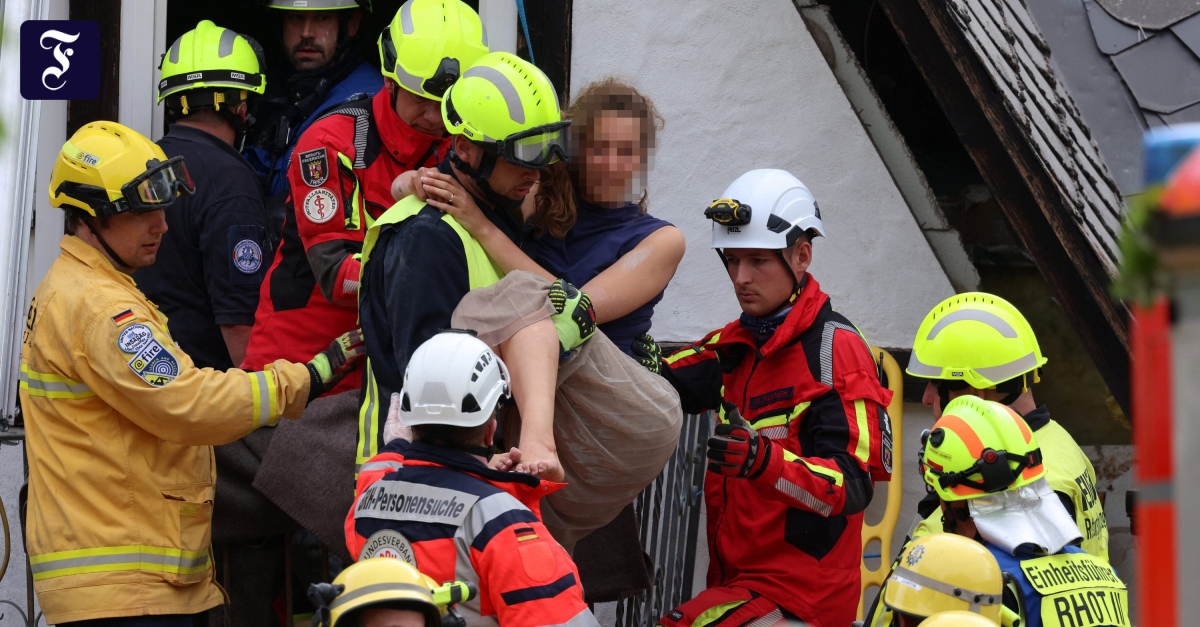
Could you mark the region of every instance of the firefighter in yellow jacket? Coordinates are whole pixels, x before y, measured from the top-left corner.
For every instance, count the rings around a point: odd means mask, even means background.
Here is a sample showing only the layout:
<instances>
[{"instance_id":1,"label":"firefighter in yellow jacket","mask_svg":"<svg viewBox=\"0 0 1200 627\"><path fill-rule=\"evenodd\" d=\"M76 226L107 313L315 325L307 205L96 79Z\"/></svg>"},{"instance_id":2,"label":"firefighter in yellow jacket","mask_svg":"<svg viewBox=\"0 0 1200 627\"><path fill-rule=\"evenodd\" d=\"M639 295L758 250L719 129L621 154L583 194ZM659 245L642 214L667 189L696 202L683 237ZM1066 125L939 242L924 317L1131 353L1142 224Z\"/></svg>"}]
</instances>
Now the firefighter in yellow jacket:
<instances>
[{"instance_id":1,"label":"firefighter in yellow jacket","mask_svg":"<svg viewBox=\"0 0 1200 627\"><path fill-rule=\"evenodd\" d=\"M20 397L26 423L29 461L28 549L36 593L50 625L109 618L103 625L191 626L198 613L222 603L224 596L214 579L209 546L216 469L211 446L233 441L260 427L274 425L280 417L297 418L308 402L344 376L362 354L361 332L348 333L305 365L278 360L262 372L198 369L171 337L165 316L138 290L130 274L153 263L166 224L162 210L194 188L181 157L168 159L160 148L131 129L112 122L96 122L79 129L63 147L54 165L49 190L51 205L65 209L68 234L61 239L61 253L37 289L29 311L22 344Z\"/></svg>"}]
</instances>

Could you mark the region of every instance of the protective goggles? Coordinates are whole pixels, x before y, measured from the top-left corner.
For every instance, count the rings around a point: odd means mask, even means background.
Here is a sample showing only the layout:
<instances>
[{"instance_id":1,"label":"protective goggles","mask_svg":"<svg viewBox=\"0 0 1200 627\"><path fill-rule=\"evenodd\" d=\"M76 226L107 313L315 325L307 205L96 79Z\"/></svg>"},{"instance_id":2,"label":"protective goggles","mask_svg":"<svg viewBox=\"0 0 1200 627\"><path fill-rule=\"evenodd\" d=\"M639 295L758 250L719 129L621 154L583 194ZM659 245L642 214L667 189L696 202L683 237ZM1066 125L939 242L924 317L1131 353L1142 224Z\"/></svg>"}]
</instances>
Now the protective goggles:
<instances>
[{"instance_id":1,"label":"protective goggles","mask_svg":"<svg viewBox=\"0 0 1200 627\"><path fill-rule=\"evenodd\" d=\"M390 26L384 28L379 41L382 68L386 73L395 74L400 82L407 88L414 91L419 89L426 95L441 99L444 95L447 89L457 81L461 74L460 65L457 59L449 57L443 58L434 74L418 84L422 79L418 76L412 75L397 67L398 57L395 43L390 35Z\"/></svg>"},{"instance_id":2,"label":"protective goggles","mask_svg":"<svg viewBox=\"0 0 1200 627\"><path fill-rule=\"evenodd\" d=\"M109 201L107 190L96 186L64 181L54 193L61 193L87 203L98 217L108 217L127 212L142 213L166 208L173 204L180 193L189 195L195 192L194 183L186 167L182 155L163 161L152 159L147 162L148 169L120 187L122 197Z\"/></svg>"},{"instance_id":3,"label":"protective goggles","mask_svg":"<svg viewBox=\"0 0 1200 627\"><path fill-rule=\"evenodd\" d=\"M704 213L705 217L723 226L729 227L746 225L750 223L752 214L750 206L741 203L734 199L722 198L713 201Z\"/></svg>"},{"instance_id":4,"label":"protective goggles","mask_svg":"<svg viewBox=\"0 0 1200 627\"><path fill-rule=\"evenodd\" d=\"M510 163L527 168L540 169L560 160L568 161L565 130L571 125L569 120L562 121L540 126L513 134L502 140L496 141L493 145L497 155Z\"/></svg>"}]
</instances>

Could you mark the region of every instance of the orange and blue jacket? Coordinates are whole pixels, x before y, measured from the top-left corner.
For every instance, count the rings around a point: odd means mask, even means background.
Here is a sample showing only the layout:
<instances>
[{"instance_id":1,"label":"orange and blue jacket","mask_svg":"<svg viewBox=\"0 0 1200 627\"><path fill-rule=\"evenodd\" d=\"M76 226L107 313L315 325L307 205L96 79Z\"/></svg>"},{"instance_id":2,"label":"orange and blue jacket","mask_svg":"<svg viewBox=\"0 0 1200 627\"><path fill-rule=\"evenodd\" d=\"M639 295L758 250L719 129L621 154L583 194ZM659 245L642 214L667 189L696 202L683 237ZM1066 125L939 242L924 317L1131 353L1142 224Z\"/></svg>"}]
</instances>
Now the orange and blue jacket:
<instances>
[{"instance_id":1,"label":"orange and blue jacket","mask_svg":"<svg viewBox=\"0 0 1200 627\"><path fill-rule=\"evenodd\" d=\"M735 405L745 420L783 454L773 455L765 471L752 478L727 478L707 472L705 486L708 544L711 557L707 580L708 587L743 587L762 594L815 627L846 626L856 618L860 577L862 513L872 498L874 480L888 481L892 464L890 425L884 410L892 394L880 384L878 370L865 339L847 319L833 310L829 298L807 274L790 312L761 346L738 320L664 359L664 375L680 393L685 413L721 408L723 401Z\"/></svg>"},{"instance_id":2,"label":"orange and blue jacket","mask_svg":"<svg viewBox=\"0 0 1200 627\"><path fill-rule=\"evenodd\" d=\"M469 624L476 617L491 617L506 627L540 627L560 624L571 627L599 627L584 601L578 571L568 554L550 535L540 519L540 499L564 486L528 474L490 470L482 461L463 452L434 445L397 439L391 442L359 469L355 501L346 519L347 548L356 559L384 556L402 558L436 581L464 581L476 585L480 595L459 607Z\"/></svg>"}]
</instances>

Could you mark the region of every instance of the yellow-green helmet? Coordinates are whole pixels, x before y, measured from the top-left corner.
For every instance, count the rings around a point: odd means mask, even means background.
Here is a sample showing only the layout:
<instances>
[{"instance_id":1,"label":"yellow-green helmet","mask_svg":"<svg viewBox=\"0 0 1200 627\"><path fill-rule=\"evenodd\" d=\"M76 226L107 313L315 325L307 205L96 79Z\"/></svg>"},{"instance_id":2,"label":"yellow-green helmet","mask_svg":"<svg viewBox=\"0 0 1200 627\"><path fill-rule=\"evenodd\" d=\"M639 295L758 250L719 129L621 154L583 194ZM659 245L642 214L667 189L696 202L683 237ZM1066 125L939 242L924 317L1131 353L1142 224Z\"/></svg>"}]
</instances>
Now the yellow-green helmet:
<instances>
[{"instance_id":1,"label":"yellow-green helmet","mask_svg":"<svg viewBox=\"0 0 1200 627\"><path fill-rule=\"evenodd\" d=\"M378 557L358 561L341 572L331 584L311 584L307 595L317 608L312 623L314 627L354 627L354 621L346 620L360 610L376 607L388 607L418 611L425 615L425 627L440 627L442 619L452 605L473 598L476 590L460 581L440 585L402 559L390 557Z\"/></svg>"},{"instance_id":2,"label":"yellow-green helmet","mask_svg":"<svg viewBox=\"0 0 1200 627\"><path fill-rule=\"evenodd\" d=\"M953 296L943 301L929 312L919 327L907 368L909 374L920 378L963 381L975 388L986 389L1040 368L1048 361L1042 354L1035 335L1025 317L1011 304L1002 298L982 292L971 292Z\"/></svg>"},{"instance_id":3,"label":"yellow-green helmet","mask_svg":"<svg viewBox=\"0 0 1200 627\"><path fill-rule=\"evenodd\" d=\"M571 123L562 119L555 89L544 73L534 65L508 52L493 52L484 56L464 73L462 78L447 91L442 103L442 117L449 133L463 136L483 146L493 155L519 166L540 169L560 159L566 159L565 130Z\"/></svg>"},{"instance_id":4,"label":"yellow-green helmet","mask_svg":"<svg viewBox=\"0 0 1200 627\"><path fill-rule=\"evenodd\" d=\"M218 109L226 97L223 92L236 91L240 100L244 100L248 92L262 94L265 90L265 75L261 73L261 50L253 40L232 30L220 27L208 20L201 20L194 29L185 33L176 40L161 57L161 79L158 86L158 102L178 93L185 116L189 107L212 106ZM179 92L197 89L217 90L218 94L214 97L190 97Z\"/></svg>"},{"instance_id":5,"label":"yellow-green helmet","mask_svg":"<svg viewBox=\"0 0 1200 627\"><path fill-rule=\"evenodd\" d=\"M88 124L76 131L60 150L52 170L48 193L50 204L55 207L77 209L93 217L108 217L129 211L140 212L162 209L172 204L180 192L193 193L194 186L181 157L168 159L160 147L134 130L115 122L97 121Z\"/></svg>"},{"instance_id":6,"label":"yellow-green helmet","mask_svg":"<svg viewBox=\"0 0 1200 627\"><path fill-rule=\"evenodd\" d=\"M408 91L423 97L440 101L448 88L482 56L488 53L486 34L478 14L469 6L459 0L406 0L383 31L378 41L382 74Z\"/></svg>"},{"instance_id":7,"label":"yellow-green helmet","mask_svg":"<svg viewBox=\"0 0 1200 627\"><path fill-rule=\"evenodd\" d=\"M921 468L926 483L931 486L941 499L948 502L973 499L987 494L1007 491L1033 483L1045 475L1041 452L1033 432L1023 418L1006 405L965 394L953 400L945 408L925 440Z\"/></svg>"},{"instance_id":8,"label":"yellow-green helmet","mask_svg":"<svg viewBox=\"0 0 1200 627\"><path fill-rule=\"evenodd\" d=\"M989 619L988 625L1000 623L1004 581L1002 572L995 557L981 544L965 537L946 533L933 533L913 540L906 546L882 591L884 605L893 611L919 618L929 617L940 612L961 611Z\"/></svg>"},{"instance_id":9,"label":"yellow-green helmet","mask_svg":"<svg viewBox=\"0 0 1200 627\"><path fill-rule=\"evenodd\" d=\"M968 612L958 611L944 612L930 617L921 623L919 627L993 627L1001 622L986 619L979 615Z\"/></svg>"}]
</instances>

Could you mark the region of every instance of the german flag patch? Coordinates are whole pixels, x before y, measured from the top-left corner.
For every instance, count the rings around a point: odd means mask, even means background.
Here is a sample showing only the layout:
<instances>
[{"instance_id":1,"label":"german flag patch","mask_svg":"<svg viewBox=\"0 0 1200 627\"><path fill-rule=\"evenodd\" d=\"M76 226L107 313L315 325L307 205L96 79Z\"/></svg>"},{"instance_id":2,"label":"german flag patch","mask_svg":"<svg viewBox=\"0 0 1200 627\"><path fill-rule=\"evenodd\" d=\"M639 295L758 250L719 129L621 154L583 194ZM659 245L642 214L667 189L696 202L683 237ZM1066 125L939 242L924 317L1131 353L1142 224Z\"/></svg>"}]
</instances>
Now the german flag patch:
<instances>
[{"instance_id":1,"label":"german flag patch","mask_svg":"<svg viewBox=\"0 0 1200 627\"><path fill-rule=\"evenodd\" d=\"M514 530L518 542L524 542L538 539L539 536L532 527L521 527Z\"/></svg>"},{"instance_id":2,"label":"german flag patch","mask_svg":"<svg viewBox=\"0 0 1200 627\"><path fill-rule=\"evenodd\" d=\"M113 323L119 326L132 319L136 316L131 310L127 309L111 317Z\"/></svg>"}]
</instances>

